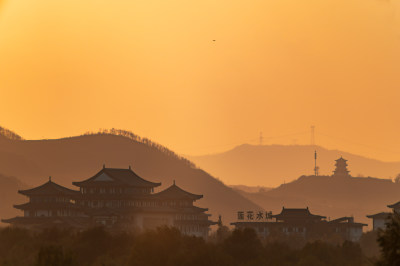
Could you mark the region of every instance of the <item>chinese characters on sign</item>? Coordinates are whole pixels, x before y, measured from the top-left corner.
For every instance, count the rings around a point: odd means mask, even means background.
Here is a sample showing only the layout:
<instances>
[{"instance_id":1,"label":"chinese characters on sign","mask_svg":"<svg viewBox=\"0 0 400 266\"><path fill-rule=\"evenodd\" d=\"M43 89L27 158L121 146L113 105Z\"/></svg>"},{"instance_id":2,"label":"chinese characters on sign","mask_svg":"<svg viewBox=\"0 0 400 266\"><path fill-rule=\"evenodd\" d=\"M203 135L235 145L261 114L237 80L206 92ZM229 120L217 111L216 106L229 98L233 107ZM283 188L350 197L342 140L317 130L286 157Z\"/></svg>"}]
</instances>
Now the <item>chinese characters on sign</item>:
<instances>
[{"instance_id":1,"label":"chinese characters on sign","mask_svg":"<svg viewBox=\"0 0 400 266\"><path fill-rule=\"evenodd\" d=\"M241 221L262 221L271 220L272 218L272 212L270 211L247 211L238 211L237 214L237 219Z\"/></svg>"}]
</instances>

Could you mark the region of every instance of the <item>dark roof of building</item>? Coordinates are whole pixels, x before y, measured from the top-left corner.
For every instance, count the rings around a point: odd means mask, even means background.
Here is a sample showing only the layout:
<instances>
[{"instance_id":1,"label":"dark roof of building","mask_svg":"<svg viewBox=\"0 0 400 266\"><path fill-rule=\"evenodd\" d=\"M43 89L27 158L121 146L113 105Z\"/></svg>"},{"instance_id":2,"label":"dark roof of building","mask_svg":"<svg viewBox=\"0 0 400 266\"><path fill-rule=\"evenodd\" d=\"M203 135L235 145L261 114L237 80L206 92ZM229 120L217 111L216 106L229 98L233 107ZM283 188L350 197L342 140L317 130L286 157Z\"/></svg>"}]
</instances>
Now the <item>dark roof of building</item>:
<instances>
[{"instance_id":1,"label":"dark roof of building","mask_svg":"<svg viewBox=\"0 0 400 266\"><path fill-rule=\"evenodd\" d=\"M323 216L311 214L308 208L287 208L283 207L281 213L276 215L272 215L272 217L276 218L278 220L298 220L303 219L308 220L313 219L313 220L317 219L320 220L325 218L327 217Z\"/></svg>"},{"instance_id":2,"label":"dark roof of building","mask_svg":"<svg viewBox=\"0 0 400 266\"><path fill-rule=\"evenodd\" d=\"M127 169L109 168L104 168L92 177L86 180L78 182L73 182L73 184L79 187L90 186L94 185L95 186L100 184L111 183L115 184L116 183L120 185L138 187L144 187L153 188L161 185L161 183L156 183L148 181L138 176L131 168ZM108 177L113 180L108 180L96 181L96 179L102 175L103 173Z\"/></svg>"},{"instance_id":3,"label":"dark roof of building","mask_svg":"<svg viewBox=\"0 0 400 266\"><path fill-rule=\"evenodd\" d=\"M391 218L389 217L393 214L392 213L386 212L383 212L379 213L371 215L367 215L366 217L374 219L376 218L381 219L386 219Z\"/></svg>"},{"instance_id":4,"label":"dark roof of building","mask_svg":"<svg viewBox=\"0 0 400 266\"><path fill-rule=\"evenodd\" d=\"M343 217L329 221L329 223L336 224L344 225L361 226L367 226L367 224L360 223L354 222L354 217Z\"/></svg>"},{"instance_id":5,"label":"dark roof of building","mask_svg":"<svg viewBox=\"0 0 400 266\"><path fill-rule=\"evenodd\" d=\"M157 198L158 199L189 199L194 201L195 200L201 199L204 195L199 195L188 192L182 189L176 185L174 180L173 185L166 189L153 195L153 197Z\"/></svg>"},{"instance_id":6,"label":"dark roof of building","mask_svg":"<svg viewBox=\"0 0 400 266\"><path fill-rule=\"evenodd\" d=\"M75 196L79 194L79 191L73 190L62 186L55 183L49 179L49 181L40 186L30 189L24 190L20 190L18 191L19 193L30 197L31 196L46 195L58 195Z\"/></svg>"},{"instance_id":7,"label":"dark roof of building","mask_svg":"<svg viewBox=\"0 0 400 266\"><path fill-rule=\"evenodd\" d=\"M105 200L143 200L152 199L152 194L136 193L121 193L123 194L115 193L106 193L98 194L84 193L86 194L81 194L74 198L77 199L84 199L88 200L92 199L96 200L100 197Z\"/></svg>"},{"instance_id":8,"label":"dark roof of building","mask_svg":"<svg viewBox=\"0 0 400 266\"><path fill-rule=\"evenodd\" d=\"M346 162L349 160L344 159L342 156L338 159L334 161L342 161Z\"/></svg>"},{"instance_id":9,"label":"dark roof of building","mask_svg":"<svg viewBox=\"0 0 400 266\"><path fill-rule=\"evenodd\" d=\"M400 208L400 201L393 204L389 205L386 205L390 208L397 208L395 209Z\"/></svg>"},{"instance_id":10,"label":"dark roof of building","mask_svg":"<svg viewBox=\"0 0 400 266\"><path fill-rule=\"evenodd\" d=\"M28 225L38 227L46 228L59 225L65 227L65 226L70 227L85 227L86 223L88 225L90 221L87 217L62 217L58 216L52 217L22 217L18 216L13 218L0 220L4 223L19 225Z\"/></svg>"},{"instance_id":11,"label":"dark roof of building","mask_svg":"<svg viewBox=\"0 0 400 266\"><path fill-rule=\"evenodd\" d=\"M70 208L75 208L73 209L79 208L79 206L75 204L68 202L29 202L22 204L14 205L14 208L23 210L36 209L43 209L44 206L47 209L60 209L65 208L63 209Z\"/></svg>"}]
</instances>

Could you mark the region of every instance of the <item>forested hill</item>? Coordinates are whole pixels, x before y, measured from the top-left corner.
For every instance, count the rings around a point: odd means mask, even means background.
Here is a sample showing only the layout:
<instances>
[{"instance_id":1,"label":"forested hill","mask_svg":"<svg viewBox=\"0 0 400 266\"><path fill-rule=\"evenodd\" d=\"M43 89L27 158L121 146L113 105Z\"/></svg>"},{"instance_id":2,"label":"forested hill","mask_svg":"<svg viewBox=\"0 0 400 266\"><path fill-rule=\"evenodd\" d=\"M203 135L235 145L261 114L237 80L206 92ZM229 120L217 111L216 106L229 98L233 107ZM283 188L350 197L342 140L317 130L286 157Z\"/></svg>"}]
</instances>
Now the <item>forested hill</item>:
<instances>
[{"instance_id":1,"label":"forested hill","mask_svg":"<svg viewBox=\"0 0 400 266\"><path fill-rule=\"evenodd\" d=\"M229 185L238 185L257 186L276 187L283 183L287 183L295 179L299 176L313 174L314 164L314 151L317 150L318 154L318 165L320 168L320 173L324 175L330 175L334 169L335 160L342 156L348 160L349 169L354 177L359 175L383 178L395 178L400 172L400 162L385 162L337 150L331 150L318 146L284 145L269 145L259 146L246 144L237 147L229 151L217 154L201 156L185 156L198 166Z\"/></svg>"},{"instance_id":2,"label":"forested hill","mask_svg":"<svg viewBox=\"0 0 400 266\"><path fill-rule=\"evenodd\" d=\"M331 176L303 176L292 182L283 184L277 188L267 191L263 191L252 193L242 191L241 193L249 199L276 213L280 212L283 206L290 208L302 208L309 207L312 213L321 215L332 218L337 218L345 216L354 216L356 220L366 223L371 224L372 221L366 217L366 215L390 211L386 206L400 201L400 183L395 183L390 180L379 179L375 178L361 178L353 177L339 178Z\"/></svg>"},{"instance_id":3,"label":"forested hill","mask_svg":"<svg viewBox=\"0 0 400 266\"><path fill-rule=\"evenodd\" d=\"M92 176L100 170L104 163L107 167L122 168L128 168L130 164L133 170L142 177L153 182L162 182L161 190L170 186L174 179L181 188L197 194L203 194L204 198L197 202L198 206L209 208L212 215L215 220L220 213L227 222L233 220L237 210L260 209L255 204L204 171L196 168L187 160L178 156L171 151L146 139L142 139L129 132L112 130L112 131L54 140L17 140L0 136L0 173L9 176L15 176L20 180L30 186L37 186L47 181L49 176L52 176L52 180L64 186L72 187L72 181L78 181L86 179ZM6 204L1 201L0 205ZM0 219L4 215L0 214Z\"/></svg>"}]
</instances>

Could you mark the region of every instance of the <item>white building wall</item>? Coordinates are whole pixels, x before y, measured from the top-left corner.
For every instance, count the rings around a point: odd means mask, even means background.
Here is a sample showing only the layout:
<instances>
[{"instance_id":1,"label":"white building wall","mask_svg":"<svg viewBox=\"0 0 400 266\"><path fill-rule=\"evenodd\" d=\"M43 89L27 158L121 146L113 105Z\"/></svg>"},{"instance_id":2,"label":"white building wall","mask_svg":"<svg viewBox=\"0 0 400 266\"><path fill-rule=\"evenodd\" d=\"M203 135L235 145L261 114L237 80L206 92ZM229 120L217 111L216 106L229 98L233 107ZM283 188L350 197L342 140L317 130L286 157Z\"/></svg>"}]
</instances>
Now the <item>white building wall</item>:
<instances>
[{"instance_id":1,"label":"white building wall","mask_svg":"<svg viewBox=\"0 0 400 266\"><path fill-rule=\"evenodd\" d=\"M381 219L380 217L380 219L374 218L373 221L373 230L383 229L387 226L385 226L386 221L385 219Z\"/></svg>"},{"instance_id":2,"label":"white building wall","mask_svg":"<svg viewBox=\"0 0 400 266\"><path fill-rule=\"evenodd\" d=\"M363 233L363 232L362 228L354 227L353 227L349 229L350 239L351 241L355 241L355 242L359 241Z\"/></svg>"}]
</instances>

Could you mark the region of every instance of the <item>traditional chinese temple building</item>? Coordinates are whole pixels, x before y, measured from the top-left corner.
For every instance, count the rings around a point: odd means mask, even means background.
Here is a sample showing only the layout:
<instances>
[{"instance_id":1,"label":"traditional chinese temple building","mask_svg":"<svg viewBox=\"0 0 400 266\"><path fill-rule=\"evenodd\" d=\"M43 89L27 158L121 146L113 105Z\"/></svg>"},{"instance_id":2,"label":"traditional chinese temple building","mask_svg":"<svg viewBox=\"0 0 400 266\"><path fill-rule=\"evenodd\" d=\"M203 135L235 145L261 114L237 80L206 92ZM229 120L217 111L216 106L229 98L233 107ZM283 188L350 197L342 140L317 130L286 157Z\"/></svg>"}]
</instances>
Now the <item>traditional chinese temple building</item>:
<instances>
[{"instance_id":1,"label":"traditional chinese temple building","mask_svg":"<svg viewBox=\"0 0 400 266\"><path fill-rule=\"evenodd\" d=\"M363 227L367 224L356 223L352 217L344 217L330 221L327 221L325 216L316 215L311 213L308 208L302 209L283 208L281 213L276 215L266 214L266 219L260 218L260 213L255 216L256 217L249 215L243 219L242 212L238 213L238 221L231 224L238 228L252 228L257 232L260 237L265 238L271 235L282 234L288 236L298 236L307 239L320 237L324 235L338 235L347 240L358 241L362 235Z\"/></svg>"},{"instance_id":2,"label":"traditional chinese temple building","mask_svg":"<svg viewBox=\"0 0 400 266\"><path fill-rule=\"evenodd\" d=\"M15 207L24 211L24 216L1 220L2 222L33 228L41 228L56 225L84 228L96 225L102 225L111 229L127 230L144 229L149 229L164 225L176 227L184 234L207 237L209 230L209 226L216 223L207 219L210 215L205 213L208 209L196 207L192 204L203 197L186 191L178 187L175 183L168 188L155 194L154 189L162 184L145 180L130 169L104 168L88 180L72 183L79 188L79 191L68 189L55 183L50 180L41 186L18 192L29 197L29 202Z\"/></svg>"}]
</instances>

